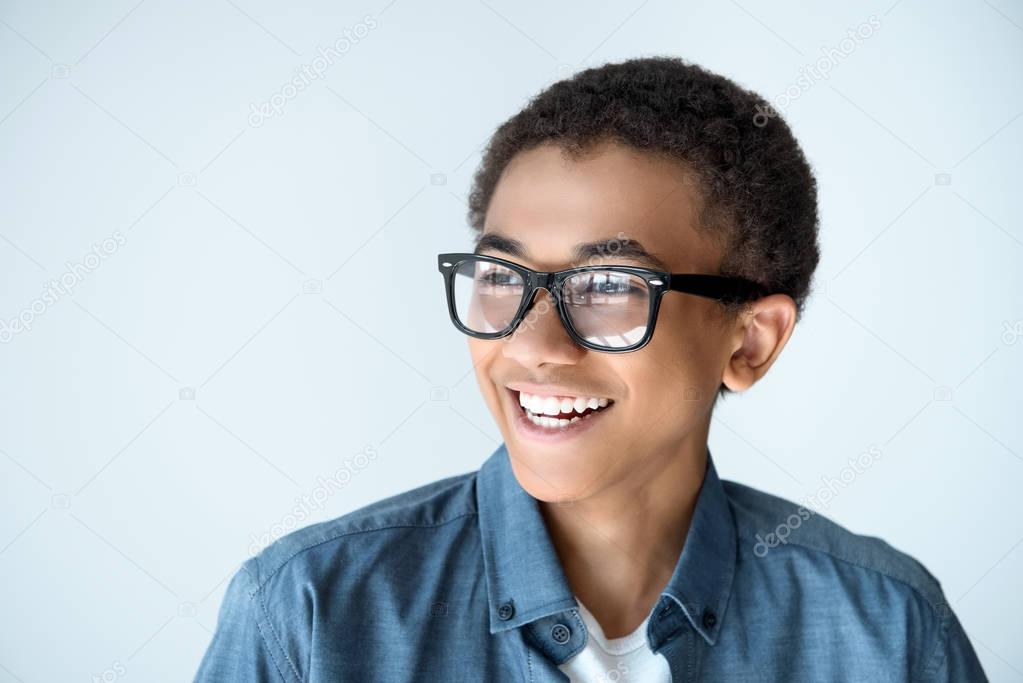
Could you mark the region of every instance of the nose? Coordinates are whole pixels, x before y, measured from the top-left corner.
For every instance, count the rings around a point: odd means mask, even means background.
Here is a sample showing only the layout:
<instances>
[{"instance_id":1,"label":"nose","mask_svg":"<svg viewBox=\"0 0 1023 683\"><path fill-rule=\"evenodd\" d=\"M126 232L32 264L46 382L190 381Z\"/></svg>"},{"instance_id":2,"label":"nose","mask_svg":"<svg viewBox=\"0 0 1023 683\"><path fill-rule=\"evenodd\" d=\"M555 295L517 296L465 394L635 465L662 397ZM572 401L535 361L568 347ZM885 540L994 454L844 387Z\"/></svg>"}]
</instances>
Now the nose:
<instances>
[{"instance_id":1,"label":"nose","mask_svg":"<svg viewBox=\"0 0 1023 683\"><path fill-rule=\"evenodd\" d=\"M505 341L502 354L523 366L534 367L549 363L554 364L575 364L586 350L574 342L565 328L557 311L555 302L548 289L537 289L532 305L518 326Z\"/></svg>"}]
</instances>

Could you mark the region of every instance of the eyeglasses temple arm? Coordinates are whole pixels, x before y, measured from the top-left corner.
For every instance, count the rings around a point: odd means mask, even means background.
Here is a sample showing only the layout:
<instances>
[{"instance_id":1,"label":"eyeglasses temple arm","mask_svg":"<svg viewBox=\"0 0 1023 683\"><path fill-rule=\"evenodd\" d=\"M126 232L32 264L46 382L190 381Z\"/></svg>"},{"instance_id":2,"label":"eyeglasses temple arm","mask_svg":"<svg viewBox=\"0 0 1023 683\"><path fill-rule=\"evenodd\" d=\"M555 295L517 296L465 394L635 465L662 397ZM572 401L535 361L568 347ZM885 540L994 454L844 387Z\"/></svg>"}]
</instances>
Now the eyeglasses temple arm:
<instances>
[{"instance_id":1,"label":"eyeglasses temple arm","mask_svg":"<svg viewBox=\"0 0 1023 683\"><path fill-rule=\"evenodd\" d=\"M701 274L680 274L675 273L670 274L669 289L676 291L715 299L725 302L749 301L767 295L767 290L762 285L743 278Z\"/></svg>"}]
</instances>

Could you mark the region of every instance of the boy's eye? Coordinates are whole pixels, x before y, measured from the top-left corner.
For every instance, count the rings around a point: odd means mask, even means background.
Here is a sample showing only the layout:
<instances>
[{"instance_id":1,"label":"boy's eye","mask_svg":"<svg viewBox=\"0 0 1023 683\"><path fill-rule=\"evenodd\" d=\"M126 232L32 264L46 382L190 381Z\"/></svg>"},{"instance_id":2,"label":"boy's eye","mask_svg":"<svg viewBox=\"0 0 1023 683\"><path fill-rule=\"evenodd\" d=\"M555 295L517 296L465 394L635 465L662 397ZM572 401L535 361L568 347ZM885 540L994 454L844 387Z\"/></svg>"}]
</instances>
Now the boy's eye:
<instances>
[{"instance_id":1,"label":"boy's eye","mask_svg":"<svg viewBox=\"0 0 1023 683\"><path fill-rule=\"evenodd\" d=\"M634 276L610 273L606 274L602 273L594 275L572 278L566 283L570 291L575 294L630 295L645 294L646 288L638 285L638 281Z\"/></svg>"},{"instance_id":2,"label":"boy's eye","mask_svg":"<svg viewBox=\"0 0 1023 683\"><path fill-rule=\"evenodd\" d=\"M622 294L637 293L639 290L628 281L620 281L609 280L598 282L591 282L585 291L589 292L607 294Z\"/></svg>"},{"instance_id":3,"label":"boy's eye","mask_svg":"<svg viewBox=\"0 0 1023 683\"><path fill-rule=\"evenodd\" d=\"M481 283L500 286L507 285L520 285L521 281L516 274L508 272L498 272L492 271L482 275L478 279Z\"/></svg>"}]
</instances>

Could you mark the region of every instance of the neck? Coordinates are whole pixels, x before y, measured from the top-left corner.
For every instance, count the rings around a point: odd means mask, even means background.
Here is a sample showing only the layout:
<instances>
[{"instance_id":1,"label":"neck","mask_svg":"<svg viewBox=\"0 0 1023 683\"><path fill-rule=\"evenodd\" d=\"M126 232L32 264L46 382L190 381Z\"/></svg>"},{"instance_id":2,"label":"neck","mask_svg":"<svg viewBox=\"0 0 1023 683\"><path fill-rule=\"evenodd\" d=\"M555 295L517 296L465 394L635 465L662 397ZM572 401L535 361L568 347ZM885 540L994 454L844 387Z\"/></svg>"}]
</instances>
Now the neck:
<instances>
[{"instance_id":1,"label":"neck","mask_svg":"<svg viewBox=\"0 0 1023 683\"><path fill-rule=\"evenodd\" d=\"M672 575L682 550L705 471L707 456L706 432L661 456L646 458L623 479L587 498L564 505L541 502L540 508L570 587L598 622L607 638L621 637L634 631L647 616Z\"/></svg>"}]
</instances>

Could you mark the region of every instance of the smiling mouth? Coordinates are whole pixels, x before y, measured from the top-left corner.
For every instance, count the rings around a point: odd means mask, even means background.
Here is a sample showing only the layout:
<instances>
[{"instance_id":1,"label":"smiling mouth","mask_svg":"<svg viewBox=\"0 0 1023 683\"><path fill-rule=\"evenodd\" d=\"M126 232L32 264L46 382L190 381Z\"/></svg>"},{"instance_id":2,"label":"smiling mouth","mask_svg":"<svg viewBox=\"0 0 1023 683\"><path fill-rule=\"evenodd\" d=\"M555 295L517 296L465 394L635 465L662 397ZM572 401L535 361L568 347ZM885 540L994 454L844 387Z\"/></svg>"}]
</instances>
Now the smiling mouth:
<instances>
[{"instance_id":1,"label":"smiling mouth","mask_svg":"<svg viewBox=\"0 0 1023 683\"><path fill-rule=\"evenodd\" d=\"M512 395L520 410L534 425L545 428L564 428L581 421L589 419L594 415L605 411L614 405L614 401L606 398L588 397L538 396L515 390L511 390Z\"/></svg>"}]
</instances>

